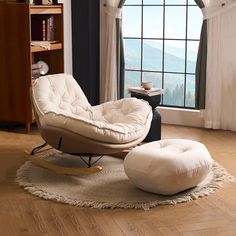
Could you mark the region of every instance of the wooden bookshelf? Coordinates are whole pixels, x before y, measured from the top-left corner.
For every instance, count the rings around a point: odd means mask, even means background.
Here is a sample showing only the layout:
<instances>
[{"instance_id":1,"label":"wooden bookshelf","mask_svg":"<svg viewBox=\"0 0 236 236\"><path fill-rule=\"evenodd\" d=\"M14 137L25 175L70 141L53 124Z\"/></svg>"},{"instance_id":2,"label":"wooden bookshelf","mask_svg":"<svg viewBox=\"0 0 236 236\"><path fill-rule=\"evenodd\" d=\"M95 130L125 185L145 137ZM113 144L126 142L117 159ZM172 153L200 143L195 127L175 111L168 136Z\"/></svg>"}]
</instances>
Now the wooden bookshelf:
<instances>
[{"instance_id":1,"label":"wooden bookshelf","mask_svg":"<svg viewBox=\"0 0 236 236\"><path fill-rule=\"evenodd\" d=\"M1 64L0 71L0 121L9 122L14 122L25 123L28 132L32 122L34 122L34 115L32 111L29 92L32 82L32 72L31 65L41 60L46 62L49 66L49 74L62 73L64 72L64 66L63 17L63 4L51 5L46 5L36 6L25 3L9 3L0 1L0 24L2 32L0 36L0 48L1 52L0 63ZM32 20L39 15L48 17L53 16L53 39L57 43L52 43L49 50L39 46L31 46L32 32L34 25Z\"/></svg>"}]
</instances>

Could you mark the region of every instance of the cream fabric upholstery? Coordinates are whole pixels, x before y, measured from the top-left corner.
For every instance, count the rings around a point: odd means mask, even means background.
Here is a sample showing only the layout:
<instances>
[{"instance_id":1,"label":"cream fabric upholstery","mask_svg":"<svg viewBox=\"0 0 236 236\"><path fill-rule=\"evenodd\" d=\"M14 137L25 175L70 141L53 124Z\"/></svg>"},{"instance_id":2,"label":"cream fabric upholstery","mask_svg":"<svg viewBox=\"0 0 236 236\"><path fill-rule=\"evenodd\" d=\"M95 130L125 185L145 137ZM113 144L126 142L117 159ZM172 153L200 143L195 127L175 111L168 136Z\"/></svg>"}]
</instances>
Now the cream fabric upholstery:
<instances>
[{"instance_id":1,"label":"cream fabric upholstery","mask_svg":"<svg viewBox=\"0 0 236 236\"><path fill-rule=\"evenodd\" d=\"M52 75L44 76L38 79L32 88L31 96L34 109L37 114L39 125L43 128L47 127L47 128L52 130L61 129L61 132L66 131L68 140L68 131L76 140L76 135L82 136L82 137L103 143L114 144L126 144L135 140L144 139L149 130L152 117L152 113L151 108L145 101L132 98L127 98L112 102L105 103L97 106L91 106L78 84L71 75L63 74ZM45 136L51 136L44 132Z\"/></svg>"},{"instance_id":2,"label":"cream fabric upholstery","mask_svg":"<svg viewBox=\"0 0 236 236\"><path fill-rule=\"evenodd\" d=\"M174 194L187 189L197 186L200 182L204 180L209 173L212 167L213 161L206 147L201 143L195 141L180 139L165 139L167 140L156 141L136 147L129 152L126 157L124 163L125 172L131 181L138 187L146 191L166 195Z\"/></svg>"}]
</instances>

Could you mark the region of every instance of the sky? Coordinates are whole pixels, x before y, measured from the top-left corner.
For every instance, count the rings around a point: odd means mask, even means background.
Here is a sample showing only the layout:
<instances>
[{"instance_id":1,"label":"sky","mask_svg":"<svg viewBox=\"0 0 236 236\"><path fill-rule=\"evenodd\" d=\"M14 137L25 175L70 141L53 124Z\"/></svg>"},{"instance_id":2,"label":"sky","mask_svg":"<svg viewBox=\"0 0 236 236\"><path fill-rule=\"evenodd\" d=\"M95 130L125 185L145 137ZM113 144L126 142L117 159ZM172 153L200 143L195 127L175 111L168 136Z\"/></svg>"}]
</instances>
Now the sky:
<instances>
[{"instance_id":1,"label":"sky","mask_svg":"<svg viewBox=\"0 0 236 236\"><path fill-rule=\"evenodd\" d=\"M165 37L172 38L185 39L186 30L185 26L186 22L186 6L166 6L165 11ZM143 27L144 25L143 36L146 38L163 38L163 6L143 6ZM124 6L123 11L123 33L124 37L141 37L141 6ZM189 39L199 39L202 22L202 14L200 9L196 6L188 6L188 22L187 35ZM183 42L170 40L166 42L169 46L181 48L183 47ZM186 4L186 0L165 0L165 4ZM163 4L163 0L143 0L144 4ZM192 42L194 43L189 43L188 48L194 51L198 51L198 43ZM140 4L142 1L140 0L126 0L125 4ZM193 0L188 0L188 4L195 4ZM154 44L151 46L155 46Z\"/></svg>"}]
</instances>

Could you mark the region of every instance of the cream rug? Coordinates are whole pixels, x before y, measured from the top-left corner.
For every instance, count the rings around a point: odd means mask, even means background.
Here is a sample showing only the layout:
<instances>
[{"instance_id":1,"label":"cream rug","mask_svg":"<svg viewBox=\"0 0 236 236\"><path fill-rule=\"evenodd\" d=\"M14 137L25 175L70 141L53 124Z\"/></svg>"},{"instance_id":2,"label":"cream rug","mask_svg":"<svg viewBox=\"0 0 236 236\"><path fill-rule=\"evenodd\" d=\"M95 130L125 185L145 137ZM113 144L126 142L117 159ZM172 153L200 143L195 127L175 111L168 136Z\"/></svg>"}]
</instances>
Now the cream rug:
<instances>
[{"instance_id":1,"label":"cream rug","mask_svg":"<svg viewBox=\"0 0 236 236\"><path fill-rule=\"evenodd\" d=\"M28 161L17 171L16 182L26 190L33 194L42 198L56 201L82 207L103 208L141 208L146 210L159 205L182 203L197 199L197 198L206 196L218 189L224 182L234 181L235 178L227 173L227 172L223 167L216 163L214 165L211 173L206 180L197 187L187 191L171 196L164 196L145 192L137 188L130 182L123 169L123 160L109 156L105 156L99 161L99 165L103 167L102 171L91 175L71 176L61 175L37 166ZM80 167L84 165L80 158L71 156L66 154L55 153L45 157L52 162L63 166Z\"/></svg>"}]
</instances>

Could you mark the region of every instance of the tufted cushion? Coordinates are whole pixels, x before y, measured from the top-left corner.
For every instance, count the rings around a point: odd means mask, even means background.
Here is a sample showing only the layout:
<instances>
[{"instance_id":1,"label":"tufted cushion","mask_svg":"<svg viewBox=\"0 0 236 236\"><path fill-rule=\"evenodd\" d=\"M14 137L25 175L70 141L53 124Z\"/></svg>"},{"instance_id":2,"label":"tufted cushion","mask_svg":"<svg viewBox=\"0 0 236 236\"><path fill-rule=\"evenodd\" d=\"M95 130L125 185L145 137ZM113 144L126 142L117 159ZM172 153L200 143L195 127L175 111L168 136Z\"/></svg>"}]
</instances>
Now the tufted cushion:
<instances>
[{"instance_id":1,"label":"tufted cushion","mask_svg":"<svg viewBox=\"0 0 236 236\"><path fill-rule=\"evenodd\" d=\"M92 139L110 143L126 143L137 139L145 135L150 127L150 123L152 118L152 114L151 107L145 101L132 98L127 98L112 102L105 103L94 107L90 105L80 87L71 75L61 74L51 75L39 78L33 87L32 90L33 101L38 113L42 116L39 117L40 122L49 126L62 128Z\"/></svg>"},{"instance_id":2,"label":"tufted cushion","mask_svg":"<svg viewBox=\"0 0 236 236\"><path fill-rule=\"evenodd\" d=\"M206 178L211 169L213 161L206 147L201 143L194 141L179 139L165 139L167 140L156 141L136 147L129 152L126 157L124 163L125 172L131 181L138 187L146 191L165 195L174 194L179 192L196 186Z\"/></svg>"}]
</instances>

